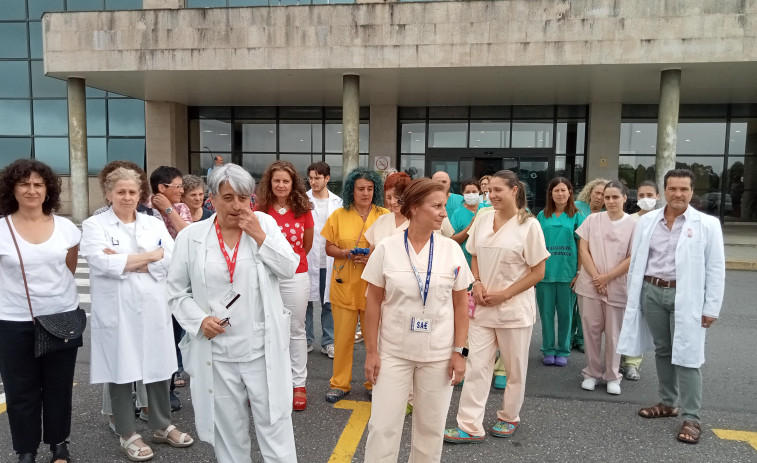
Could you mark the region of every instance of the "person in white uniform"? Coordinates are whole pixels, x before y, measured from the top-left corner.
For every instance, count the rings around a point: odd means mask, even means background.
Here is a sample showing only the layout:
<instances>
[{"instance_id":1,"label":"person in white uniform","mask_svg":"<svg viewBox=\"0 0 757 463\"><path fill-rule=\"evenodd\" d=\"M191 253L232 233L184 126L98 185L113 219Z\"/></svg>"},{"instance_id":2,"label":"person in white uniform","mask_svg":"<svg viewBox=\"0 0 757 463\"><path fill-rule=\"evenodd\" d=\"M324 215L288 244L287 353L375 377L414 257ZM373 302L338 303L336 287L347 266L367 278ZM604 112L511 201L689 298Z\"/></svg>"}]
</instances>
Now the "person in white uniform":
<instances>
[{"instance_id":1,"label":"person in white uniform","mask_svg":"<svg viewBox=\"0 0 757 463\"><path fill-rule=\"evenodd\" d=\"M153 458L153 452L135 431L132 397L132 383L141 380L145 385L150 407L147 426L156 430L152 437L152 442L169 444L174 447L187 447L193 444L193 439L170 424L169 381L177 368L171 316L165 297L166 277L174 243L164 224L159 219L136 212L141 186L139 173L120 166L107 176L104 186L111 209L84 221L82 227L81 253L89 263L92 301L91 334L91 383L108 383L116 434L120 436L120 450L132 461L143 461Z\"/></svg>"},{"instance_id":2,"label":"person in white uniform","mask_svg":"<svg viewBox=\"0 0 757 463\"><path fill-rule=\"evenodd\" d=\"M168 303L175 317L187 333L180 344L185 370L189 375L197 431L200 439L213 445L218 463L243 463L252 461L250 451L248 401L252 412L258 445L265 462L297 462L291 415L293 398L292 375L289 350L291 313L283 307L278 280L292 278L300 261L273 218L263 213L250 211L249 200L256 184L248 172L236 164L227 164L213 169L207 183L216 214L208 220L190 225L178 235L168 279Z\"/></svg>"},{"instance_id":3,"label":"person in white uniform","mask_svg":"<svg viewBox=\"0 0 757 463\"><path fill-rule=\"evenodd\" d=\"M409 218L409 226L404 232L394 234L381 240L371 255L361 278L368 282L366 316L363 329L366 345L365 374L375 386L365 454L365 462L397 462L405 412L405 400L410 390L414 390L414 409L412 425L412 441L409 462L438 462L441 458L443 430L454 384L460 383L464 374L468 324L467 301L467 288L473 279L461 249L454 241L435 233L445 216L445 189L440 183L427 179L413 181L404 194L401 214ZM397 256L397 249L405 249L406 256Z\"/></svg>"}]
</instances>

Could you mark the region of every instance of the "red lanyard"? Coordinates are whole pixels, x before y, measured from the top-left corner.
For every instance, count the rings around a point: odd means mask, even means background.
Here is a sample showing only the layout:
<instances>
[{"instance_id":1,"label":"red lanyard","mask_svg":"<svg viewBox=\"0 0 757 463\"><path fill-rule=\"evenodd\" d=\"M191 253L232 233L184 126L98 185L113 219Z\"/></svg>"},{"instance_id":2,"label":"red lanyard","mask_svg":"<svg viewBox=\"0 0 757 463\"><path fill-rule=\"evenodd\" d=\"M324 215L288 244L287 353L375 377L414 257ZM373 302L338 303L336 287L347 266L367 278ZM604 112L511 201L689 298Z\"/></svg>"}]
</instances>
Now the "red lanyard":
<instances>
[{"instance_id":1,"label":"red lanyard","mask_svg":"<svg viewBox=\"0 0 757 463\"><path fill-rule=\"evenodd\" d=\"M242 231L240 230L239 238L234 249L232 258L230 259L225 246L221 232L220 226L218 224L217 219L215 222L215 228L221 251L226 261L228 268L230 276L230 283L233 283L233 277L234 275L239 247L241 240Z\"/></svg>"}]
</instances>

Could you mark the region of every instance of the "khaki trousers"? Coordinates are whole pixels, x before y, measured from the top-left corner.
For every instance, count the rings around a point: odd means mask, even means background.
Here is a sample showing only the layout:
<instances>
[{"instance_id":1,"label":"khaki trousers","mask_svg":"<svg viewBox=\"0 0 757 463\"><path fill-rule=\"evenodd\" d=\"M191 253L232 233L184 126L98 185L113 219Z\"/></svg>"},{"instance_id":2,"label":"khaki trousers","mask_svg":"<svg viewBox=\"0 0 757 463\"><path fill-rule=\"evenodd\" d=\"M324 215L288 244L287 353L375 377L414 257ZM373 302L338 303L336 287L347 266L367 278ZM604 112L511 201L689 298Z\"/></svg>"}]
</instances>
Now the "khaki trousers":
<instances>
[{"instance_id":1,"label":"khaki trousers","mask_svg":"<svg viewBox=\"0 0 757 463\"><path fill-rule=\"evenodd\" d=\"M623 375L619 374L620 356L617 352L617 346L624 316L625 308L610 305L598 299L579 295L578 300L581 313L581 320L583 327L585 354L587 365L582 371L584 379L590 378L601 379L608 382L621 379ZM602 356L602 336L604 332L604 356Z\"/></svg>"},{"instance_id":2,"label":"khaki trousers","mask_svg":"<svg viewBox=\"0 0 757 463\"><path fill-rule=\"evenodd\" d=\"M382 354L380 372L373 390L371 417L368 426L368 434L365 452L365 462L370 463L397 462L403 428L408 393L413 392L414 407L412 417L411 451L408 462L415 463L435 463L441 460L445 424L453 389L449 375L449 360L430 362L420 362L408 360L387 354Z\"/></svg>"},{"instance_id":3,"label":"khaki trousers","mask_svg":"<svg viewBox=\"0 0 757 463\"><path fill-rule=\"evenodd\" d=\"M458 427L470 435L479 436L485 435L483 424L486 403L490 390L496 350L499 346L502 361L507 371L508 379L504 395L502 408L497 413L498 419L514 423L520 422L519 413L524 401L528 359L528 353L533 327L515 328L492 328L482 327L471 321L469 329L469 354L466 366L466 377L461 396L457 417Z\"/></svg>"}]
</instances>

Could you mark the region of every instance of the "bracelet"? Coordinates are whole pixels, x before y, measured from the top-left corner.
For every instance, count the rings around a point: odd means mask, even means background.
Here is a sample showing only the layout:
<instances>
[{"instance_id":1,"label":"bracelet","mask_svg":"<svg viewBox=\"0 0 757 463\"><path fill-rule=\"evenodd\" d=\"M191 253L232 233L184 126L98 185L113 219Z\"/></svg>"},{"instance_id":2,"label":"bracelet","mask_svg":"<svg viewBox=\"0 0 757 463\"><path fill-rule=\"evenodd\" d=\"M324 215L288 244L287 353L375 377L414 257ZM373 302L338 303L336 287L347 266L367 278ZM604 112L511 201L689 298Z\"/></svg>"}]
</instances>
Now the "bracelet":
<instances>
[{"instance_id":1,"label":"bracelet","mask_svg":"<svg viewBox=\"0 0 757 463\"><path fill-rule=\"evenodd\" d=\"M481 284L483 283L479 280L475 280L472 285L473 286L478 285L476 284Z\"/></svg>"}]
</instances>

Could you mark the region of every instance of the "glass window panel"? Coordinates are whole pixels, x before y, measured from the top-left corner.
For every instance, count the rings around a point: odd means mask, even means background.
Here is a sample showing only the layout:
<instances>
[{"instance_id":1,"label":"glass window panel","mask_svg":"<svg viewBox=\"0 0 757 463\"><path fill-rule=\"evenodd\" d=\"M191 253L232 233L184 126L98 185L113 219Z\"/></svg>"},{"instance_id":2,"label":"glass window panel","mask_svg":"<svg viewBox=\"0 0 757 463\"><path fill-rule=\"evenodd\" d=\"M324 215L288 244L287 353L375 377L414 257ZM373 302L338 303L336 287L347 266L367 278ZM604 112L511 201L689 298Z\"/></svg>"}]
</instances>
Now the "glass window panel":
<instances>
[{"instance_id":1,"label":"glass window panel","mask_svg":"<svg viewBox=\"0 0 757 463\"><path fill-rule=\"evenodd\" d=\"M365 154L366 155L360 154L359 157L359 163L358 165L362 167L368 167L369 159L369 155Z\"/></svg>"},{"instance_id":2,"label":"glass window panel","mask_svg":"<svg viewBox=\"0 0 757 463\"><path fill-rule=\"evenodd\" d=\"M69 174L69 153L68 138L35 138L34 142L35 148L35 159L45 163L53 169L57 174Z\"/></svg>"},{"instance_id":3,"label":"glass window panel","mask_svg":"<svg viewBox=\"0 0 757 463\"><path fill-rule=\"evenodd\" d=\"M255 6L268 6L268 0L229 0L229 6L232 7Z\"/></svg>"},{"instance_id":4,"label":"glass window panel","mask_svg":"<svg viewBox=\"0 0 757 463\"><path fill-rule=\"evenodd\" d=\"M310 154L280 154L280 160L285 161L291 162L295 167L295 168L300 175L302 179L307 178L306 172L308 167L313 161L313 156ZM305 184L306 190L309 189L309 185ZM317 158L320 160L320 153Z\"/></svg>"},{"instance_id":5,"label":"glass window panel","mask_svg":"<svg viewBox=\"0 0 757 463\"><path fill-rule=\"evenodd\" d=\"M469 108L466 106L447 106L437 107L431 106L433 107L429 107L429 119L468 119L469 115Z\"/></svg>"},{"instance_id":6,"label":"glass window panel","mask_svg":"<svg viewBox=\"0 0 757 463\"><path fill-rule=\"evenodd\" d=\"M34 119L34 131L35 135L68 135L68 123L67 100L33 100Z\"/></svg>"},{"instance_id":7,"label":"glass window panel","mask_svg":"<svg viewBox=\"0 0 757 463\"><path fill-rule=\"evenodd\" d=\"M467 144L468 122L452 121L434 121L429 123L428 147L433 148L465 148Z\"/></svg>"},{"instance_id":8,"label":"glass window panel","mask_svg":"<svg viewBox=\"0 0 757 463\"><path fill-rule=\"evenodd\" d=\"M0 169L18 159L27 159L31 157L31 138L0 138L0 146L3 146L0 150Z\"/></svg>"},{"instance_id":9,"label":"glass window panel","mask_svg":"<svg viewBox=\"0 0 757 463\"><path fill-rule=\"evenodd\" d=\"M29 98L29 74L27 61L0 61L0 98Z\"/></svg>"},{"instance_id":10,"label":"glass window panel","mask_svg":"<svg viewBox=\"0 0 757 463\"><path fill-rule=\"evenodd\" d=\"M338 191L341 192L341 186L343 182L343 158L341 153L339 154L325 154L325 161L330 167L330 181L328 185L330 190L338 194L334 188L338 188Z\"/></svg>"},{"instance_id":11,"label":"glass window panel","mask_svg":"<svg viewBox=\"0 0 757 463\"><path fill-rule=\"evenodd\" d=\"M90 87L86 87L86 97L89 98L105 98L106 94L106 92L102 90Z\"/></svg>"},{"instance_id":12,"label":"glass window panel","mask_svg":"<svg viewBox=\"0 0 757 463\"><path fill-rule=\"evenodd\" d=\"M187 0L187 8L200 8L221 7L226 7L226 0Z\"/></svg>"},{"instance_id":13,"label":"glass window panel","mask_svg":"<svg viewBox=\"0 0 757 463\"><path fill-rule=\"evenodd\" d=\"M106 139L103 137L94 138L92 137L88 137L87 142L87 147L88 171L89 175L98 175L107 162L107 156Z\"/></svg>"},{"instance_id":14,"label":"glass window panel","mask_svg":"<svg viewBox=\"0 0 757 463\"><path fill-rule=\"evenodd\" d=\"M370 131L368 123L360 123L359 126L359 153L369 153L369 133Z\"/></svg>"},{"instance_id":15,"label":"glass window panel","mask_svg":"<svg viewBox=\"0 0 757 463\"><path fill-rule=\"evenodd\" d=\"M29 16L30 19L39 19L44 12L64 11L63 0L28 0Z\"/></svg>"},{"instance_id":16,"label":"glass window panel","mask_svg":"<svg viewBox=\"0 0 757 463\"><path fill-rule=\"evenodd\" d=\"M401 153L425 153L426 149L426 145L425 122L401 122Z\"/></svg>"},{"instance_id":17,"label":"glass window panel","mask_svg":"<svg viewBox=\"0 0 757 463\"><path fill-rule=\"evenodd\" d=\"M571 121L562 121L557 123L556 144L556 154L583 154L585 142L585 122Z\"/></svg>"},{"instance_id":18,"label":"glass window panel","mask_svg":"<svg viewBox=\"0 0 757 463\"><path fill-rule=\"evenodd\" d=\"M621 130L619 151L621 155L626 154L630 155L639 154L656 154L657 122L640 122L630 121L621 123Z\"/></svg>"},{"instance_id":19,"label":"glass window panel","mask_svg":"<svg viewBox=\"0 0 757 463\"><path fill-rule=\"evenodd\" d=\"M145 163L145 138L130 138L122 139L110 138L107 144L107 161L121 160L133 162L144 169Z\"/></svg>"},{"instance_id":20,"label":"glass window panel","mask_svg":"<svg viewBox=\"0 0 757 463\"><path fill-rule=\"evenodd\" d=\"M724 172L724 157L720 156L700 157L677 156L676 161L676 168L685 168L693 171L695 176L694 189L694 194L690 204L697 209L703 212L713 215L719 215L720 210L718 205L722 182L722 176Z\"/></svg>"},{"instance_id":21,"label":"glass window panel","mask_svg":"<svg viewBox=\"0 0 757 463\"><path fill-rule=\"evenodd\" d=\"M259 121L242 121L242 150L248 152L276 152L276 125L275 121L267 120Z\"/></svg>"},{"instance_id":22,"label":"glass window panel","mask_svg":"<svg viewBox=\"0 0 757 463\"><path fill-rule=\"evenodd\" d=\"M726 122L679 122L678 128L677 147L677 153L682 154L723 154L725 149Z\"/></svg>"},{"instance_id":23,"label":"glass window panel","mask_svg":"<svg viewBox=\"0 0 757 463\"><path fill-rule=\"evenodd\" d=\"M22 20L26 19L26 11L25 0L2 0L0 3L0 19L7 20Z\"/></svg>"},{"instance_id":24,"label":"glass window panel","mask_svg":"<svg viewBox=\"0 0 757 463\"><path fill-rule=\"evenodd\" d=\"M105 7L106 10L135 10L142 9L143 4L143 0L106 0Z\"/></svg>"},{"instance_id":25,"label":"glass window panel","mask_svg":"<svg viewBox=\"0 0 757 463\"><path fill-rule=\"evenodd\" d=\"M654 180L655 174L655 156L627 156L621 155L619 158L619 163L618 178L626 184L629 189L634 189L645 180Z\"/></svg>"},{"instance_id":26,"label":"glass window panel","mask_svg":"<svg viewBox=\"0 0 757 463\"><path fill-rule=\"evenodd\" d=\"M108 100L108 109L109 131L109 136L144 136L145 132L144 103L142 100L129 99Z\"/></svg>"},{"instance_id":27,"label":"glass window panel","mask_svg":"<svg viewBox=\"0 0 757 463\"><path fill-rule=\"evenodd\" d=\"M96 11L103 10L103 0L67 0L67 11Z\"/></svg>"},{"instance_id":28,"label":"glass window panel","mask_svg":"<svg viewBox=\"0 0 757 463\"><path fill-rule=\"evenodd\" d=\"M342 124L334 122L327 122L325 126L325 153L341 153L343 149L342 142Z\"/></svg>"},{"instance_id":29,"label":"glass window panel","mask_svg":"<svg viewBox=\"0 0 757 463\"><path fill-rule=\"evenodd\" d=\"M56 97L65 98L67 95L66 81L45 76L44 74L42 61L31 61L32 83L32 95L35 97Z\"/></svg>"},{"instance_id":30,"label":"glass window panel","mask_svg":"<svg viewBox=\"0 0 757 463\"><path fill-rule=\"evenodd\" d=\"M230 122L221 120L208 119L190 120L191 148L192 151L213 152L230 152L232 144L232 127Z\"/></svg>"},{"instance_id":31,"label":"glass window panel","mask_svg":"<svg viewBox=\"0 0 757 463\"><path fill-rule=\"evenodd\" d=\"M86 103L87 119L87 132L88 136L106 136L105 99L88 99Z\"/></svg>"},{"instance_id":32,"label":"glass window panel","mask_svg":"<svg viewBox=\"0 0 757 463\"><path fill-rule=\"evenodd\" d=\"M107 92L107 97L110 98L128 98L128 97L123 95L112 92Z\"/></svg>"},{"instance_id":33,"label":"glass window panel","mask_svg":"<svg viewBox=\"0 0 757 463\"><path fill-rule=\"evenodd\" d=\"M242 167L246 169L253 177L257 183L262 179L263 174L270 164L276 160L276 153L242 153Z\"/></svg>"},{"instance_id":34,"label":"glass window panel","mask_svg":"<svg viewBox=\"0 0 757 463\"><path fill-rule=\"evenodd\" d=\"M757 194L757 182L754 173L756 171L754 161L754 155L749 156L751 163L750 169L751 175L745 177L745 157L741 156L729 156L728 161L728 170L726 174L726 195L724 204L719 204L723 209L726 220L753 220L757 219L756 211L749 211L750 203L754 202L755 194ZM744 183L746 179L753 184L748 186Z\"/></svg>"},{"instance_id":35,"label":"glass window panel","mask_svg":"<svg viewBox=\"0 0 757 463\"><path fill-rule=\"evenodd\" d=\"M552 122L542 121L537 121L533 122L512 122L512 148L548 148L552 147L552 136L553 126Z\"/></svg>"},{"instance_id":36,"label":"glass window panel","mask_svg":"<svg viewBox=\"0 0 757 463\"><path fill-rule=\"evenodd\" d=\"M28 100L0 100L0 135L31 135L30 105Z\"/></svg>"},{"instance_id":37,"label":"glass window panel","mask_svg":"<svg viewBox=\"0 0 757 463\"><path fill-rule=\"evenodd\" d=\"M574 185L574 193L577 194L583 187L586 183L585 173L585 160L584 156L575 156L572 181Z\"/></svg>"},{"instance_id":38,"label":"glass window panel","mask_svg":"<svg viewBox=\"0 0 757 463\"><path fill-rule=\"evenodd\" d=\"M21 23L0 23L0 48L0 58L28 58L27 43L27 29L26 22Z\"/></svg>"},{"instance_id":39,"label":"glass window panel","mask_svg":"<svg viewBox=\"0 0 757 463\"><path fill-rule=\"evenodd\" d=\"M733 120L730 125L729 154L734 154L757 153L757 118L752 119L747 119Z\"/></svg>"},{"instance_id":40,"label":"glass window panel","mask_svg":"<svg viewBox=\"0 0 757 463\"><path fill-rule=\"evenodd\" d=\"M42 35L41 22L34 21L36 22L29 22L30 57L33 59L39 59L43 58L43 52Z\"/></svg>"},{"instance_id":41,"label":"glass window panel","mask_svg":"<svg viewBox=\"0 0 757 463\"><path fill-rule=\"evenodd\" d=\"M510 139L510 125L509 121L470 121L470 138L469 145L473 148L505 148L509 147Z\"/></svg>"},{"instance_id":42,"label":"glass window panel","mask_svg":"<svg viewBox=\"0 0 757 463\"><path fill-rule=\"evenodd\" d=\"M320 123L313 123L302 121L288 121L279 123L279 148L281 152L311 152L316 151L320 152L322 148L320 141L322 128Z\"/></svg>"}]
</instances>

